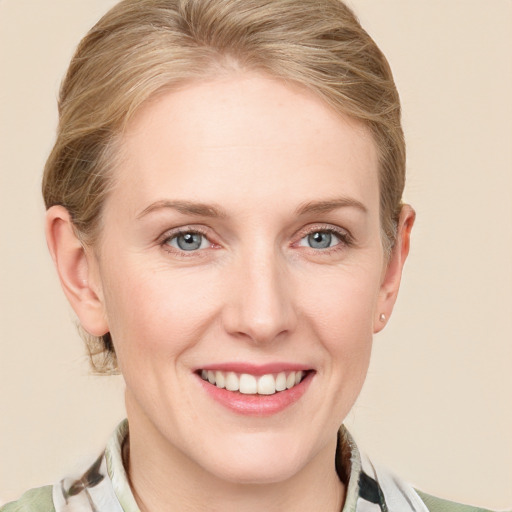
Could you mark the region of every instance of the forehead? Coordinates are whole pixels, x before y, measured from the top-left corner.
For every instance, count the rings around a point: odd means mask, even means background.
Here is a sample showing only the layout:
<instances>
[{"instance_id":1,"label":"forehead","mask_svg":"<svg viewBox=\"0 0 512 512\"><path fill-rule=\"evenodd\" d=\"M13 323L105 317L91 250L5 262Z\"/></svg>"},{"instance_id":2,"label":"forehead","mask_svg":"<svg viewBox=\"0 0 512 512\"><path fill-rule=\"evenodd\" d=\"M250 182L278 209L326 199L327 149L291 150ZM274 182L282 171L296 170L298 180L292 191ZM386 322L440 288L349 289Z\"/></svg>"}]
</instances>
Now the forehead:
<instances>
[{"instance_id":1,"label":"forehead","mask_svg":"<svg viewBox=\"0 0 512 512\"><path fill-rule=\"evenodd\" d=\"M305 195L348 195L370 206L378 204L378 163L376 147L369 131L362 123L341 116L328 107L320 98L302 87L255 74L238 74L209 81L192 83L177 90L163 93L146 104L131 121L122 143L124 157L116 180L126 199L130 196L133 208L145 207L143 203L157 199L196 199L227 203L236 199L249 205L248 196L258 205L281 195L293 201L304 200Z\"/></svg>"}]
</instances>

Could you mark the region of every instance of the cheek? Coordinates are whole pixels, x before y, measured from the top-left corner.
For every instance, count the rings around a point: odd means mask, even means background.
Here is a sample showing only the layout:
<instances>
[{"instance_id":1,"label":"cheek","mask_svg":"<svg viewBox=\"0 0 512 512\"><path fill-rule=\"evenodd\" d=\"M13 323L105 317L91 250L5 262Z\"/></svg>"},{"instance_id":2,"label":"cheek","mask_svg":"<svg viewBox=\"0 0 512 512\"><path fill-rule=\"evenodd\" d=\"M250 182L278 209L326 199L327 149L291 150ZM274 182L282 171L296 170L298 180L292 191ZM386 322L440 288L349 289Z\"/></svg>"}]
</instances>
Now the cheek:
<instances>
[{"instance_id":1,"label":"cheek","mask_svg":"<svg viewBox=\"0 0 512 512\"><path fill-rule=\"evenodd\" d=\"M317 319L317 323L324 332L331 331L334 338L350 338L349 333L372 331L373 317L378 299L380 287L380 273L369 268L354 268L336 269L330 272L315 276L305 281L302 287L302 293L304 308L310 312Z\"/></svg>"},{"instance_id":2,"label":"cheek","mask_svg":"<svg viewBox=\"0 0 512 512\"><path fill-rule=\"evenodd\" d=\"M145 362L152 365L167 364L175 357L192 346L200 339L203 331L215 315L218 301L212 301L211 280L203 279L198 273L180 272L172 272L168 269L148 268L135 262L118 262L116 267L107 272L105 300L107 318L121 368L129 364L138 364Z\"/></svg>"},{"instance_id":3,"label":"cheek","mask_svg":"<svg viewBox=\"0 0 512 512\"><path fill-rule=\"evenodd\" d=\"M302 315L317 349L321 348L323 355L317 382L322 389L323 400L322 409L326 415L319 415L320 421L328 422L334 431L344 421L355 402L364 384L370 360L372 346L374 309L378 298L380 273L371 267L366 266L331 270L327 273L319 273L313 278L303 280L300 289Z\"/></svg>"},{"instance_id":4,"label":"cheek","mask_svg":"<svg viewBox=\"0 0 512 512\"><path fill-rule=\"evenodd\" d=\"M369 360L373 336L373 322L380 286L380 272L367 266L332 271L314 279L309 279L302 285L302 308L315 332L315 337L320 340L329 356L333 373L343 367L344 375L351 374L357 382L360 376L364 378Z\"/></svg>"}]
</instances>

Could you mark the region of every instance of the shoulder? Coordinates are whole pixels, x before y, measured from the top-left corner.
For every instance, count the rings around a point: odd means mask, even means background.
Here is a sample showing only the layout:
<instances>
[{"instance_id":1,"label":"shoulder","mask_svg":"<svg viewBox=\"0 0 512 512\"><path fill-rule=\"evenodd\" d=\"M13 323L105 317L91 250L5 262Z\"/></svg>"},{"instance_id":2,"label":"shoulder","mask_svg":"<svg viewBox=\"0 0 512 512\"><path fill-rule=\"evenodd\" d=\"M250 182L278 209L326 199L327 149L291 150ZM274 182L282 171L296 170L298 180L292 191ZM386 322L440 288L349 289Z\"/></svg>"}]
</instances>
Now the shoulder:
<instances>
[{"instance_id":1,"label":"shoulder","mask_svg":"<svg viewBox=\"0 0 512 512\"><path fill-rule=\"evenodd\" d=\"M0 512L55 512L52 496L52 485L43 487L32 489L24 493L20 499L0 507Z\"/></svg>"},{"instance_id":2,"label":"shoulder","mask_svg":"<svg viewBox=\"0 0 512 512\"><path fill-rule=\"evenodd\" d=\"M347 499L342 512L359 512L359 510L379 510L393 512L492 512L491 510L457 503L430 495L416 489L407 482L399 478L387 468L372 462L365 454L360 452L354 440L343 425L339 433L337 452L336 467L341 480L348 481ZM359 502L364 505L359 507ZM373 506L378 504L379 508Z\"/></svg>"},{"instance_id":3,"label":"shoulder","mask_svg":"<svg viewBox=\"0 0 512 512\"><path fill-rule=\"evenodd\" d=\"M487 509L465 505L435 497L417 490L416 491L417 493L426 506L429 512L492 512L488 509Z\"/></svg>"}]
</instances>

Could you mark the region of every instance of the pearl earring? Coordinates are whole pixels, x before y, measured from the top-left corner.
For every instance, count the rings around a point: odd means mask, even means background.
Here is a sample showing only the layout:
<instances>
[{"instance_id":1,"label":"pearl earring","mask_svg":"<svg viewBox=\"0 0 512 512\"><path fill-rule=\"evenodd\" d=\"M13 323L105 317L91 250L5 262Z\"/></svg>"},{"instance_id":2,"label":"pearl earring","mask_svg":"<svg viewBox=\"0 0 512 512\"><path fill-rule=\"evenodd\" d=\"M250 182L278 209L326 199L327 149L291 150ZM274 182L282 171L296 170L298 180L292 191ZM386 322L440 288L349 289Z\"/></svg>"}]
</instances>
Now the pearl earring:
<instances>
[{"instance_id":1,"label":"pearl earring","mask_svg":"<svg viewBox=\"0 0 512 512\"><path fill-rule=\"evenodd\" d=\"M385 322L386 320L386 315L383 313L381 313L379 319L381 322Z\"/></svg>"}]
</instances>

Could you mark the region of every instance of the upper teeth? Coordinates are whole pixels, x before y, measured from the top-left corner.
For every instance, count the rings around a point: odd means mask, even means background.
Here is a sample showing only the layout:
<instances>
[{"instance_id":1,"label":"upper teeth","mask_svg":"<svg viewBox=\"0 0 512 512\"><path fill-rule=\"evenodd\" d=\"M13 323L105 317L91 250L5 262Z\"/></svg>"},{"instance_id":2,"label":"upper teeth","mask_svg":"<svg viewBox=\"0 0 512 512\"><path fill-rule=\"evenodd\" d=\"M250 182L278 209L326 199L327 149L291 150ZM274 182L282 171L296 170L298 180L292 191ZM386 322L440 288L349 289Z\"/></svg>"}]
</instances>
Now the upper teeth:
<instances>
[{"instance_id":1,"label":"upper teeth","mask_svg":"<svg viewBox=\"0 0 512 512\"><path fill-rule=\"evenodd\" d=\"M238 391L243 394L250 394L271 395L283 390L291 388L300 383L306 373L303 371L281 372L276 374L266 374L258 377L247 373L239 374L232 372L225 372L217 370L201 370L201 377L220 388L224 388L230 391Z\"/></svg>"}]
</instances>

